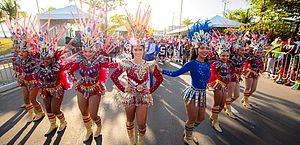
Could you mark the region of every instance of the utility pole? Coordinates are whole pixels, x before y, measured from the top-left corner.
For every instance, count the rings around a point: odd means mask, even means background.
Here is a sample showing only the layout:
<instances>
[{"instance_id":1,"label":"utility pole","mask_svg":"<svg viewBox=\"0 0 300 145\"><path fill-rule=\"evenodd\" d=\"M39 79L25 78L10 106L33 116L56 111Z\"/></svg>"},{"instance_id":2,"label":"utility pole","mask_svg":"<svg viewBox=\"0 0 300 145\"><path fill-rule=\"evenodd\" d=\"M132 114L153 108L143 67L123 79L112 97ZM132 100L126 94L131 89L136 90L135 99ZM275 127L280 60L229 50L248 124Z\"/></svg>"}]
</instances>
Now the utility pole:
<instances>
[{"instance_id":1,"label":"utility pole","mask_svg":"<svg viewBox=\"0 0 300 145\"><path fill-rule=\"evenodd\" d=\"M223 16L225 16L227 3L229 3L229 0L222 0L224 3L224 7Z\"/></svg>"},{"instance_id":2,"label":"utility pole","mask_svg":"<svg viewBox=\"0 0 300 145\"><path fill-rule=\"evenodd\" d=\"M40 13L39 8L38 0L36 0L37 7L38 11L38 13Z\"/></svg>"},{"instance_id":3,"label":"utility pole","mask_svg":"<svg viewBox=\"0 0 300 145\"><path fill-rule=\"evenodd\" d=\"M180 21L179 26L181 29L181 24L182 16L182 12L183 0L181 0L181 4L180 17ZM180 36L180 31L179 34Z\"/></svg>"},{"instance_id":4,"label":"utility pole","mask_svg":"<svg viewBox=\"0 0 300 145\"><path fill-rule=\"evenodd\" d=\"M174 14L176 13L172 12L172 32L174 29Z\"/></svg>"}]
</instances>

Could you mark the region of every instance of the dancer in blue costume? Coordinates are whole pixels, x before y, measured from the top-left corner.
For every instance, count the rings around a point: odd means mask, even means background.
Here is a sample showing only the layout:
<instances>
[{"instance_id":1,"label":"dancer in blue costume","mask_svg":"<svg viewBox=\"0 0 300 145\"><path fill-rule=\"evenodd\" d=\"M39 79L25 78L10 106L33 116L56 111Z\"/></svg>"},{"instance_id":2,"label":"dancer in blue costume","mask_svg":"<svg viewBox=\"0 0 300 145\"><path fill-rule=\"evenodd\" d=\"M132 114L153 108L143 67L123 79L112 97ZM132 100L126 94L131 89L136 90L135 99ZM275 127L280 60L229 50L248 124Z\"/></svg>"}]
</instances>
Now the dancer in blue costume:
<instances>
[{"instance_id":1,"label":"dancer in blue costume","mask_svg":"<svg viewBox=\"0 0 300 145\"><path fill-rule=\"evenodd\" d=\"M197 140L193 135L194 128L198 126L205 118L206 96L206 87L210 77L210 65L208 61L207 57L209 53L210 47L209 48L210 37L208 33L204 33L209 30L208 21L204 21L206 22L202 24L199 22L195 23L189 33L189 38L193 43L193 47L191 57L191 61L188 62L179 69L174 71L168 70L163 70L162 73L169 76L176 77L189 71L191 76L192 81L192 85L185 89L183 93L183 97L185 104L187 115L187 120L185 125L184 138L184 142L190 145L194 145L199 142Z\"/></svg>"}]
</instances>

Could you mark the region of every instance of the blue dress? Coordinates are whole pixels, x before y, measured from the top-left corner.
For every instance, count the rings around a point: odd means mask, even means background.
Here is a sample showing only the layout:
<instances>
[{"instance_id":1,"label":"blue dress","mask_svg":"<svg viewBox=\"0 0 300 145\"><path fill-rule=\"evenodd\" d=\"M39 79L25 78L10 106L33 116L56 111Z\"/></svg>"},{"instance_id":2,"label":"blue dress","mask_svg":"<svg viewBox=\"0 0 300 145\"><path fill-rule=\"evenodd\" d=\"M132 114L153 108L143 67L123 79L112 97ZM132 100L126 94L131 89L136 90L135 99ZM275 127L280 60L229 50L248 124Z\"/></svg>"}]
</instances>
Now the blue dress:
<instances>
[{"instance_id":1,"label":"blue dress","mask_svg":"<svg viewBox=\"0 0 300 145\"><path fill-rule=\"evenodd\" d=\"M207 62L200 62L196 60L191 60L180 68L181 69L175 70L163 70L162 73L169 76L176 77L189 71L191 76L192 83L193 84L183 91L183 99L184 99L186 103L190 103L193 98L195 102L196 107L199 103L200 107L205 107L206 97L206 93L205 91L210 78L210 64Z\"/></svg>"}]
</instances>

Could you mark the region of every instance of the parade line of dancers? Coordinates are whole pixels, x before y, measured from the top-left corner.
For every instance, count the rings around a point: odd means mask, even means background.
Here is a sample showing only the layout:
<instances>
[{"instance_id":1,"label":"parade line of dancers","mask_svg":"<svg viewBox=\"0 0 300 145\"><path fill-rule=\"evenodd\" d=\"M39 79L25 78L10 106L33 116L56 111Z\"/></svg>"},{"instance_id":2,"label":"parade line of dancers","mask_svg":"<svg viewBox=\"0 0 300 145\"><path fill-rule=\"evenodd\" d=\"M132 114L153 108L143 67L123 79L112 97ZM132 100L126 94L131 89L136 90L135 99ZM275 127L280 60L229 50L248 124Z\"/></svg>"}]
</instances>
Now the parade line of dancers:
<instances>
[{"instance_id":1,"label":"parade line of dancers","mask_svg":"<svg viewBox=\"0 0 300 145\"><path fill-rule=\"evenodd\" d=\"M108 77L108 68L115 68L110 78L120 91L115 96L115 100L123 105L127 120L126 125L130 144L144 144L144 136L146 132L147 111L149 106L153 104L152 94L160 85L163 81L163 74L174 78L189 71L191 78L191 84L182 93L187 114L187 118L184 130L184 142L189 145L198 144L197 140L193 135L194 129L204 120L206 104L206 88L214 92L214 101L210 117L212 127L218 132L223 132L217 117L223 109L229 117L236 118L231 109L231 104L238 99L240 92L240 83L243 75L245 79L245 91L241 100L246 109L250 107L249 99L256 89L260 73L263 69L263 58L262 51L266 45L267 35L263 34L252 34L252 40L247 40L242 33L222 34L217 31L213 31L209 26L209 21L195 23L189 31L188 38L192 45L189 54L184 58L190 58L179 70L162 70L148 54L145 49L157 49L157 45L145 44L148 33L147 28L150 16L150 8L142 12L140 6L135 17L129 14L124 22L129 36L125 48L130 51L131 58L123 60L119 63L109 62L103 54L108 54L114 49L112 35L105 36L101 30L102 22L99 17L89 14L88 18L83 17L77 21L77 25L81 32L80 42L83 47L80 51L69 57L63 57L68 48L64 50L58 50L58 40L68 32L62 25L54 32L49 20L41 26L38 20L33 20L25 16L24 22L20 23L16 19L13 23L7 18L7 25L12 35L13 47L13 68L16 73L17 82L22 89L24 101L29 115L29 122L40 120L46 115L50 123L49 130L45 133L45 137L55 131L59 132L66 129L67 121L61 108L65 91L71 89L74 84L77 94L78 104L86 130L84 143L93 137L100 137L102 125L98 111L100 102L106 90L104 85ZM174 51L161 51L157 54L157 58L162 58L162 53L166 53L171 59ZM45 108L44 110L41 105L36 99L39 89ZM126 84L120 82L119 75L126 73ZM137 140L135 140L135 118L137 123ZM93 121L97 127L93 132ZM89 13L94 9L91 5ZM153 42L153 38L148 38ZM76 71L80 75L75 75Z\"/></svg>"}]
</instances>

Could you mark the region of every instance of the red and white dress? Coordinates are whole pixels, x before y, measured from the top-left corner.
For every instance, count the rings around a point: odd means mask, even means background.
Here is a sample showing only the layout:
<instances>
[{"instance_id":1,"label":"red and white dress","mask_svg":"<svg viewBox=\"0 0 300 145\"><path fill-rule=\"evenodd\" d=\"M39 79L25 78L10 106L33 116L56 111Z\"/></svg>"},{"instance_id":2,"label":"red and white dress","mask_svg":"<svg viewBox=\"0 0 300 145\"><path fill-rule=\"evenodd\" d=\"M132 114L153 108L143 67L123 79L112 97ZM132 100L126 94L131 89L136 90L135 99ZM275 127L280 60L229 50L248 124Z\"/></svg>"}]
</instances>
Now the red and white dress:
<instances>
[{"instance_id":1,"label":"red and white dress","mask_svg":"<svg viewBox=\"0 0 300 145\"><path fill-rule=\"evenodd\" d=\"M117 100L124 105L133 105L137 106L144 105L152 105L153 103L153 99L151 94L157 89L162 82L163 78L161 73L158 69L156 64L152 63L147 63L146 61L141 64L136 64L132 61L124 61L119 64L119 68L114 71L111 76L111 78L114 83L122 92L117 94ZM148 77L148 73L152 73L156 80L153 86L149 89L149 93L145 93L145 89L147 88ZM123 86L120 81L119 76L124 73L122 72L126 72L127 76L126 79L127 83L127 87ZM130 92L125 92L126 87L130 88Z\"/></svg>"}]
</instances>

